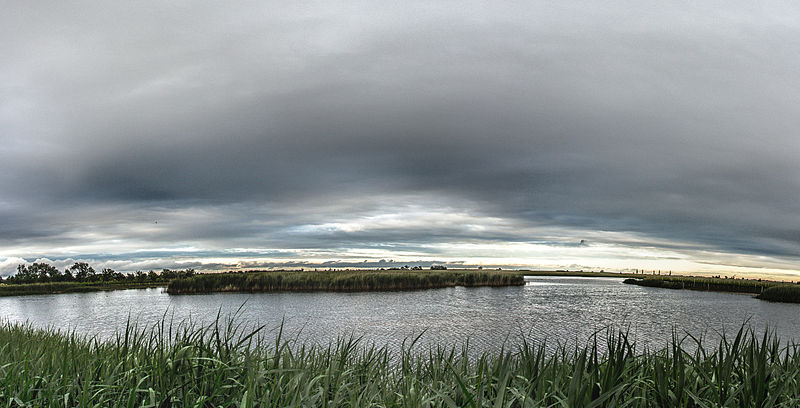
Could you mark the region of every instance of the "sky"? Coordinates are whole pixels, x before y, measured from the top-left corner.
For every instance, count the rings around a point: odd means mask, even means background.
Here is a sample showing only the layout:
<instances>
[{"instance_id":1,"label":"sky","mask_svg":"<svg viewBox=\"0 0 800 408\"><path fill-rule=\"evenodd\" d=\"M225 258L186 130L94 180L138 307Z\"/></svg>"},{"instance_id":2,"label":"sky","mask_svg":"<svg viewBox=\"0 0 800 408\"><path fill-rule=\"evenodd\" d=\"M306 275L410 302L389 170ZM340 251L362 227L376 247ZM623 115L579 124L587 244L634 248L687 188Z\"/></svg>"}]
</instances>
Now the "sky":
<instances>
[{"instance_id":1,"label":"sky","mask_svg":"<svg viewBox=\"0 0 800 408\"><path fill-rule=\"evenodd\" d=\"M0 18L0 275L12 274L18 264L44 260L62 268L78 260L122 271L174 268L213 270L253 268L370 267L441 264L535 269L654 270L799 278L800 243L800 3L789 1L508 1L178 1L33 1L4 1Z\"/></svg>"}]
</instances>

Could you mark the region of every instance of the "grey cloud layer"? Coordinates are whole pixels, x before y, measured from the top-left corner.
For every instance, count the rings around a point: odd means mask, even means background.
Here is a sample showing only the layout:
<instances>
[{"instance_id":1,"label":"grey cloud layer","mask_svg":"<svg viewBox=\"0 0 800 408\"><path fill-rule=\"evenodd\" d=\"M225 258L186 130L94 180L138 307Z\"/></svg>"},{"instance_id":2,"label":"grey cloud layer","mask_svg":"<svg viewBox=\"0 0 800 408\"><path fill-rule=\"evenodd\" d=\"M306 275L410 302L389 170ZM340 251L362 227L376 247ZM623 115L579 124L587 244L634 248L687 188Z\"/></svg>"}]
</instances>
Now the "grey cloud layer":
<instances>
[{"instance_id":1,"label":"grey cloud layer","mask_svg":"<svg viewBox=\"0 0 800 408\"><path fill-rule=\"evenodd\" d=\"M422 197L434 207L461 201L472 214L518 222L520 226L552 225L591 230L624 231L736 252L792 257L800 250L800 137L800 84L795 77L800 61L800 8L792 3L711 2L672 6L659 2L464 3L460 2L355 2L331 3L215 5L211 3L94 4L14 4L0 19L0 93L0 221L0 241L65 244L88 236L74 233L91 226L116 239L146 241L155 237L128 229L154 214L200 211L157 240L199 239L217 248L257 242L268 247L329 247L404 242L444 242L478 238L482 235L456 226L440 234L418 226L388 228L360 233L290 234L292 227L378 211L387 197ZM483 234L484 239L529 240L505 230Z\"/></svg>"}]
</instances>

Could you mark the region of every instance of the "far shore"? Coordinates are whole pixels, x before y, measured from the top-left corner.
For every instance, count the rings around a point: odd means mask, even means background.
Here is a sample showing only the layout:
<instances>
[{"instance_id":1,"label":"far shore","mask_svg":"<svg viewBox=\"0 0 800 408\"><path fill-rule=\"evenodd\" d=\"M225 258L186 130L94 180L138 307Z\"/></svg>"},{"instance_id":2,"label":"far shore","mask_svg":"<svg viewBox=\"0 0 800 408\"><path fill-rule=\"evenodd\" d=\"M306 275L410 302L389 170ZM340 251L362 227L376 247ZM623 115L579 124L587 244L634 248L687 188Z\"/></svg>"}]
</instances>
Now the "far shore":
<instances>
[{"instance_id":1,"label":"far shore","mask_svg":"<svg viewBox=\"0 0 800 408\"><path fill-rule=\"evenodd\" d=\"M314 271L255 271L214 274L200 274L190 277L171 281L166 291L172 295L208 293L217 292L308 292L321 291L344 292L371 291L396 291L430 289L459 286L475 287L480 286L524 286L524 274L515 271L451 270L440 268L431 270L411 269L360 271L340 270Z\"/></svg>"},{"instance_id":2,"label":"far shore","mask_svg":"<svg viewBox=\"0 0 800 408\"><path fill-rule=\"evenodd\" d=\"M795 283L760 279L741 279L716 276L712 277L652 275L648 276L637 276L625 279L624 283L647 287L668 289L727 292L750 294L759 299L769 301L791 303L800 303L800 285Z\"/></svg>"},{"instance_id":3,"label":"far shore","mask_svg":"<svg viewBox=\"0 0 800 408\"><path fill-rule=\"evenodd\" d=\"M139 283L135 282L116 283L102 282L55 282L35 283L13 284L0 284L0 296L13 296L34 295L89 292L106 291L132 289L141 289L163 287L168 285L168 281Z\"/></svg>"},{"instance_id":4,"label":"far shore","mask_svg":"<svg viewBox=\"0 0 800 408\"><path fill-rule=\"evenodd\" d=\"M87 292L166 287L175 279L167 278L158 280L158 274L148 278L153 280L117 281L90 281L86 282L70 281L11 283L0 283L0 296L15 296ZM413 272L417 273L454 272L458 273L475 272L500 272L505 275L526 276L603 277L616 277L623 278L637 276L632 274L611 272L526 270L506 269L450 269L438 270L424 269L420 270L388 268L382 269L338 269L334 271L321 270L317 272L330 272L360 274L375 273L393 273ZM229 274L268 273L286 273L311 272L311 270L256 270L209 272L198 272L197 276ZM378 290L390 290L388 289L374 289Z\"/></svg>"},{"instance_id":5,"label":"far shore","mask_svg":"<svg viewBox=\"0 0 800 408\"><path fill-rule=\"evenodd\" d=\"M624 283L657 288L731 292L751 294L763 300L800 303L800 285L789 282L755 279L647 273L577 270L480 269L450 269L435 266L434 269L391 268L377 269L342 269L252 270L197 273L193 276L176 279L159 279L156 274L153 281L79 282L49 282L0 284L0 296L34 295L150 288L165 288L165 292L173 294L223 292L228 291L253 292L270 291L371 291L418 290L452 286L511 286L524 284L524 276L537 277L549 276L558 277L599 277L624 279ZM269 279L278 278L283 282L277 285ZM223 286L221 278L227 282Z\"/></svg>"}]
</instances>

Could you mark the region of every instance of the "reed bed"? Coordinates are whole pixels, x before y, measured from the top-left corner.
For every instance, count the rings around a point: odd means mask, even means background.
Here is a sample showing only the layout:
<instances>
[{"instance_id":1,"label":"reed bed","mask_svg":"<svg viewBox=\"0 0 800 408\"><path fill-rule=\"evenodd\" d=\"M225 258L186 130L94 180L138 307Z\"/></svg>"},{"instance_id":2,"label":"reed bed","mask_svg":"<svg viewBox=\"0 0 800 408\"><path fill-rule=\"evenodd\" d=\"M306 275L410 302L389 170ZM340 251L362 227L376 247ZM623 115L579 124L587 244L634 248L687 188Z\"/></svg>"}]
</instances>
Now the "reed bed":
<instances>
[{"instance_id":1,"label":"reed bed","mask_svg":"<svg viewBox=\"0 0 800 408\"><path fill-rule=\"evenodd\" d=\"M526 407L794 407L800 405L800 347L793 345L785 346L770 332L759 336L744 327L733 337L724 337L713 347L700 338L674 336L665 349L639 352L624 332L608 331L590 338L585 347L558 347L554 352L543 344L523 343L512 349L472 356L465 347L438 347L420 351L412 338L395 353L348 336L322 346L282 339L279 329L272 340L264 340L263 329L245 330L232 319L203 325L160 323L142 330L131 324L111 341L101 341L69 333L37 329L25 324L0 324L0 403L6 406L91 407Z\"/></svg>"},{"instance_id":2,"label":"reed bed","mask_svg":"<svg viewBox=\"0 0 800 408\"><path fill-rule=\"evenodd\" d=\"M790 285L778 285L767 288L759 295L757 297L763 300L778 302L800 303L800 285L792 284Z\"/></svg>"},{"instance_id":3,"label":"reed bed","mask_svg":"<svg viewBox=\"0 0 800 408\"><path fill-rule=\"evenodd\" d=\"M640 279L629 278L623 281L627 284L633 284L641 286L665 288L670 289L683 289L707 291L717 291L759 294L767 288L779 285L783 283L774 281L747 279L740 279L709 277L677 276L648 276Z\"/></svg>"},{"instance_id":4,"label":"reed bed","mask_svg":"<svg viewBox=\"0 0 800 408\"><path fill-rule=\"evenodd\" d=\"M49 282L35 283L13 284L0 284L0 296L36 295L41 294L71 293L80 292L87 292L113 290L143 288L167 286L167 281L160 282L123 282L119 283L113 282Z\"/></svg>"},{"instance_id":5,"label":"reed bed","mask_svg":"<svg viewBox=\"0 0 800 408\"><path fill-rule=\"evenodd\" d=\"M190 278L172 280L167 288L168 294L183 294L233 291L238 292L309 291L375 291L410 290L462 286L501 286L524 285L524 277L521 273L496 271L339 271L327 272L305 271L285 272L260 272L209 274L196 275Z\"/></svg>"}]
</instances>

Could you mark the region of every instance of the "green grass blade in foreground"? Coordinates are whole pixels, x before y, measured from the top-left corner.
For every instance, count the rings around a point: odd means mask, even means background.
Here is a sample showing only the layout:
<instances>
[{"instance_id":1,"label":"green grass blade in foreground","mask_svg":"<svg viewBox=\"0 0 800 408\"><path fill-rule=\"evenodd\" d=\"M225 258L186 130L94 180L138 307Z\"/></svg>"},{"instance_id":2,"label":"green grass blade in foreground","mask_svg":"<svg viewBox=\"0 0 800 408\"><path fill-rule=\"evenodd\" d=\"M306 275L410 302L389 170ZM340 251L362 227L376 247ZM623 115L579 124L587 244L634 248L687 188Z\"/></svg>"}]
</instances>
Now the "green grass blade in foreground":
<instances>
[{"instance_id":1,"label":"green grass blade in foreground","mask_svg":"<svg viewBox=\"0 0 800 408\"><path fill-rule=\"evenodd\" d=\"M472 355L465 348L439 346L422 351L412 339L398 354L351 337L320 345L285 340L267 341L263 327L247 330L235 318L220 319L207 325L161 323L144 328L131 324L111 341L90 340L72 333L36 329L26 324L0 323L0 402L12 406L224 406L473 406L477 407L542 406L598 407L605 406L649 407L664 406L797 406L800 401L800 349L794 345L783 345L773 333L756 334L744 326L733 338L724 337L712 347L702 338L693 339L688 348L676 334L664 349L638 352L626 333L609 330L602 342L595 336L583 347L562 347L548 351L544 345L523 341L513 353L502 351Z\"/></svg>"}]
</instances>

